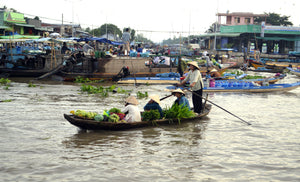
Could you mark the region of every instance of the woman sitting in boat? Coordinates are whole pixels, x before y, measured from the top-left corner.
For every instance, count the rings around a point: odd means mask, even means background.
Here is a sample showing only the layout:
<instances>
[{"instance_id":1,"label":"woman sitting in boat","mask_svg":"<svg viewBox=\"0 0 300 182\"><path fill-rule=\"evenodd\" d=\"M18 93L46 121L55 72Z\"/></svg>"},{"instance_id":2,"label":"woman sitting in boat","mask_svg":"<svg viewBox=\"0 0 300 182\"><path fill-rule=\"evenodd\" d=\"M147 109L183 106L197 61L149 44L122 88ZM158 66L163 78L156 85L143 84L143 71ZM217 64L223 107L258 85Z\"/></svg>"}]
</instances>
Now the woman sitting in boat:
<instances>
[{"instance_id":1,"label":"woman sitting in boat","mask_svg":"<svg viewBox=\"0 0 300 182\"><path fill-rule=\"evenodd\" d=\"M163 116L163 112L162 109L159 104L160 104L160 100L158 95L151 95L149 96L150 100L144 107L145 112L146 111L153 110L158 110L162 119Z\"/></svg>"},{"instance_id":2,"label":"woman sitting in boat","mask_svg":"<svg viewBox=\"0 0 300 182\"><path fill-rule=\"evenodd\" d=\"M174 103L175 104L182 105L188 107L190 111L190 107L188 99L185 97L185 93L179 88L177 89L172 91L172 95L176 96L177 98Z\"/></svg>"},{"instance_id":3,"label":"woman sitting in boat","mask_svg":"<svg viewBox=\"0 0 300 182\"><path fill-rule=\"evenodd\" d=\"M134 96L129 96L125 101L125 107L122 111L122 113L125 113L126 115L124 119L125 121L130 122L140 122L141 120L141 115L137 105L139 104L137 100Z\"/></svg>"}]
</instances>

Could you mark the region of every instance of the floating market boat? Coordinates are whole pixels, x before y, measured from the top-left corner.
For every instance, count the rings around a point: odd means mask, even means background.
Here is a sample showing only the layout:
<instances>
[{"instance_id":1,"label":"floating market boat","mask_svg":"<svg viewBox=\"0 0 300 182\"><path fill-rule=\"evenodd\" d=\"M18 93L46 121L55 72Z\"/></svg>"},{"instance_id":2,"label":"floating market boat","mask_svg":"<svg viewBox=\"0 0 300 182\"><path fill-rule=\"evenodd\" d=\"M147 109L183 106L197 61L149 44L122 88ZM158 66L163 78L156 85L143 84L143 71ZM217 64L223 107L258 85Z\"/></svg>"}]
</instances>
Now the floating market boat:
<instances>
[{"instance_id":1,"label":"floating market boat","mask_svg":"<svg viewBox=\"0 0 300 182\"><path fill-rule=\"evenodd\" d=\"M287 68L291 73L300 77L300 71L298 70L292 69L294 68L287 67Z\"/></svg>"},{"instance_id":2,"label":"floating market boat","mask_svg":"<svg viewBox=\"0 0 300 182\"><path fill-rule=\"evenodd\" d=\"M244 85L232 85L213 87L204 87L203 92L235 92L254 93L259 93L278 92L286 92L297 88L300 86L300 82L292 83L288 84L275 84L262 86L254 85L254 84L250 82L251 83L247 83ZM170 86L166 88L168 89L171 90L178 88L177 87L173 86Z\"/></svg>"},{"instance_id":3,"label":"floating market boat","mask_svg":"<svg viewBox=\"0 0 300 182\"><path fill-rule=\"evenodd\" d=\"M208 115L211 109L211 105L207 104L202 114L196 116L191 118L183 118L178 121L178 119L163 119L152 121L131 122L122 123L118 123L102 121L98 121L91 119L87 119L83 118L70 114L64 114L64 118L69 121L72 125L79 127L80 129L91 130L125 130L137 128L150 127L158 127L162 125L177 125L184 122L193 122L201 120L204 117Z\"/></svg>"},{"instance_id":4,"label":"floating market boat","mask_svg":"<svg viewBox=\"0 0 300 182\"><path fill-rule=\"evenodd\" d=\"M180 78L176 77L165 78L163 77L135 77L137 78L130 77L126 77L128 78L123 78L116 83L121 84L174 84L179 82L180 80Z\"/></svg>"}]
</instances>

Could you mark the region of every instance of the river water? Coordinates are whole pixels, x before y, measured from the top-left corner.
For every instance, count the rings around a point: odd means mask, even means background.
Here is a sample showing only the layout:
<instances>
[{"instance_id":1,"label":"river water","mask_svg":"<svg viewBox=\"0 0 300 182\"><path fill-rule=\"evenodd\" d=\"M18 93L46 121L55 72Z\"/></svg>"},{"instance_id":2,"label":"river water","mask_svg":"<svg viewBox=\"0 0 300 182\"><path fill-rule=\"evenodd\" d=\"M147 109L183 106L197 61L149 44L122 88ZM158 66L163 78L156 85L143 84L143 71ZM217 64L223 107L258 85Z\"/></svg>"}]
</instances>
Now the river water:
<instances>
[{"instance_id":1,"label":"river water","mask_svg":"<svg viewBox=\"0 0 300 182\"><path fill-rule=\"evenodd\" d=\"M126 95L117 93L105 98L93 95L80 94L80 84L46 81L34 83L37 87L28 87L29 79L12 79L12 86L8 90L0 88L1 100L12 99L12 101L0 103L1 116L0 127L0 181L28 181L32 182L75 181L237 181L300 181L300 111L300 88L284 93L241 94L223 93L208 94L210 100L252 124L248 126L233 116L214 106L207 118L193 123L185 123L178 126L166 126L154 128L148 128L125 131L111 131L85 132L68 123L63 117L64 113L79 109L99 112L113 107L122 108ZM131 94L135 95L138 91L158 94L162 97L168 95L164 90L165 86L120 86L124 89L131 90ZM175 99L171 97L161 102L163 107L170 106ZM295 82L300 80L295 76L290 75L281 82ZM140 110L149 99L140 99ZM191 101L191 97L188 93L187 98Z\"/></svg>"}]
</instances>

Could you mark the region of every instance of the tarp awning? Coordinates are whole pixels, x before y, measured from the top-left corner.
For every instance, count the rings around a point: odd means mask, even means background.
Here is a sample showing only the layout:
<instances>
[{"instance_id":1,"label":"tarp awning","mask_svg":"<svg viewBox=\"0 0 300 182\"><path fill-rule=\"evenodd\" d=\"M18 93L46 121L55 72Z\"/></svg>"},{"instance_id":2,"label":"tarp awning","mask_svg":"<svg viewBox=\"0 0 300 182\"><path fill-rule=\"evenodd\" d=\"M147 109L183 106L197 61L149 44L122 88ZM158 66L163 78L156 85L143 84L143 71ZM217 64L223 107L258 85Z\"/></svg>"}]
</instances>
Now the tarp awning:
<instances>
[{"instance_id":1,"label":"tarp awning","mask_svg":"<svg viewBox=\"0 0 300 182\"><path fill-rule=\"evenodd\" d=\"M12 35L8 36L0 36L0 39L37 39L41 37L42 36L38 36L24 35Z\"/></svg>"},{"instance_id":2,"label":"tarp awning","mask_svg":"<svg viewBox=\"0 0 300 182\"><path fill-rule=\"evenodd\" d=\"M211 33L199 35L201 37L215 37L213 36L220 37L236 37L240 36L241 33L221 33L217 32L219 33Z\"/></svg>"},{"instance_id":3,"label":"tarp awning","mask_svg":"<svg viewBox=\"0 0 300 182\"><path fill-rule=\"evenodd\" d=\"M0 26L0 29L9 29L11 27L5 26Z\"/></svg>"},{"instance_id":4,"label":"tarp awning","mask_svg":"<svg viewBox=\"0 0 300 182\"><path fill-rule=\"evenodd\" d=\"M23 27L32 27L30 28L36 27L34 25L26 24L13 24L15 25Z\"/></svg>"},{"instance_id":5,"label":"tarp awning","mask_svg":"<svg viewBox=\"0 0 300 182\"><path fill-rule=\"evenodd\" d=\"M87 41L94 41L102 43L106 43L114 45L121 45L125 43L121 42L118 42L109 40L105 38L91 37L93 38L86 38L74 39L78 42Z\"/></svg>"},{"instance_id":6,"label":"tarp awning","mask_svg":"<svg viewBox=\"0 0 300 182\"><path fill-rule=\"evenodd\" d=\"M256 37L257 39L270 40L281 41L279 40L290 41L300 41L300 37Z\"/></svg>"}]
</instances>

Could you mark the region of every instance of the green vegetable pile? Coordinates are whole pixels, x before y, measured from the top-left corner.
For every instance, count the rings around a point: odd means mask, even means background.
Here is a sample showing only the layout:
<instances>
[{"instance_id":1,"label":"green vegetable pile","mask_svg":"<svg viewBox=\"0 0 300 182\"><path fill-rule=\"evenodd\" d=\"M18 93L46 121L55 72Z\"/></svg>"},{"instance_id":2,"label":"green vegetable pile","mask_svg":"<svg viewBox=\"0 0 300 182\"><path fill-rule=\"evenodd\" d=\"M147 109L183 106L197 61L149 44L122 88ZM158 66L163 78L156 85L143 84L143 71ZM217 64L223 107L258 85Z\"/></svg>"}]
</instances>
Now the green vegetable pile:
<instances>
[{"instance_id":1,"label":"green vegetable pile","mask_svg":"<svg viewBox=\"0 0 300 182\"><path fill-rule=\"evenodd\" d=\"M252 75L248 75L243 78L241 79L264 79L265 77L264 76Z\"/></svg>"},{"instance_id":2,"label":"green vegetable pile","mask_svg":"<svg viewBox=\"0 0 300 182\"><path fill-rule=\"evenodd\" d=\"M184 118L188 118L195 117L195 113L193 111L189 110L189 108L187 106L175 104L173 105L172 106L172 107L168 109L168 108L163 110L164 116L167 119L173 119L177 118L180 123L180 119Z\"/></svg>"},{"instance_id":3,"label":"green vegetable pile","mask_svg":"<svg viewBox=\"0 0 300 182\"><path fill-rule=\"evenodd\" d=\"M111 108L109 111L109 113L121 113L121 110L117 108Z\"/></svg>"},{"instance_id":4,"label":"green vegetable pile","mask_svg":"<svg viewBox=\"0 0 300 182\"><path fill-rule=\"evenodd\" d=\"M117 114L113 114L109 116L108 121L111 122L118 123L120 118L119 117Z\"/></svg>"},{"instance_id":5,"label":"green vegetable pile","mask_svg":"<svg viewBox=\"0 0 300 182\"><path fill-rule=\"evenodd\" d=\"M151 110L147 111L144 111L142 114L142 120L145 121L151 121L155 120L160 119L160 114L158 110Z\"/></svg>"},{"instance_id":6,"label":"green vegetable pile","mask_svg":"<svg viewBox=\"0 0 300 182\"><path fill-rule=\"evenodd\" d=\"M82 110L75 110L77 111L73 114L77 116L86 118L90 119L94 119L94 117L99 113L95 112L89 112ZM71 112L72 114L72 111Z\"/></svg>"},{"instance_id":7,"label":"green vegetable pile","mask_svg":"<svg viewBox=\"0 0 300 182\"><path fill-rule=\"evenodd\" d=\"M121 112L121 110L117 108L111 108L109 111L105 110L104 109L103 114L99 114L96 112L91 112L83 110L79 110L73 111L75 110L70 111L70 113L76 116L87 119L93 119L97 121L102 121L118 123L125 122L127 121L123 120L124 116L125 118L125 114Z\"/></svg>"}]
</instances>

